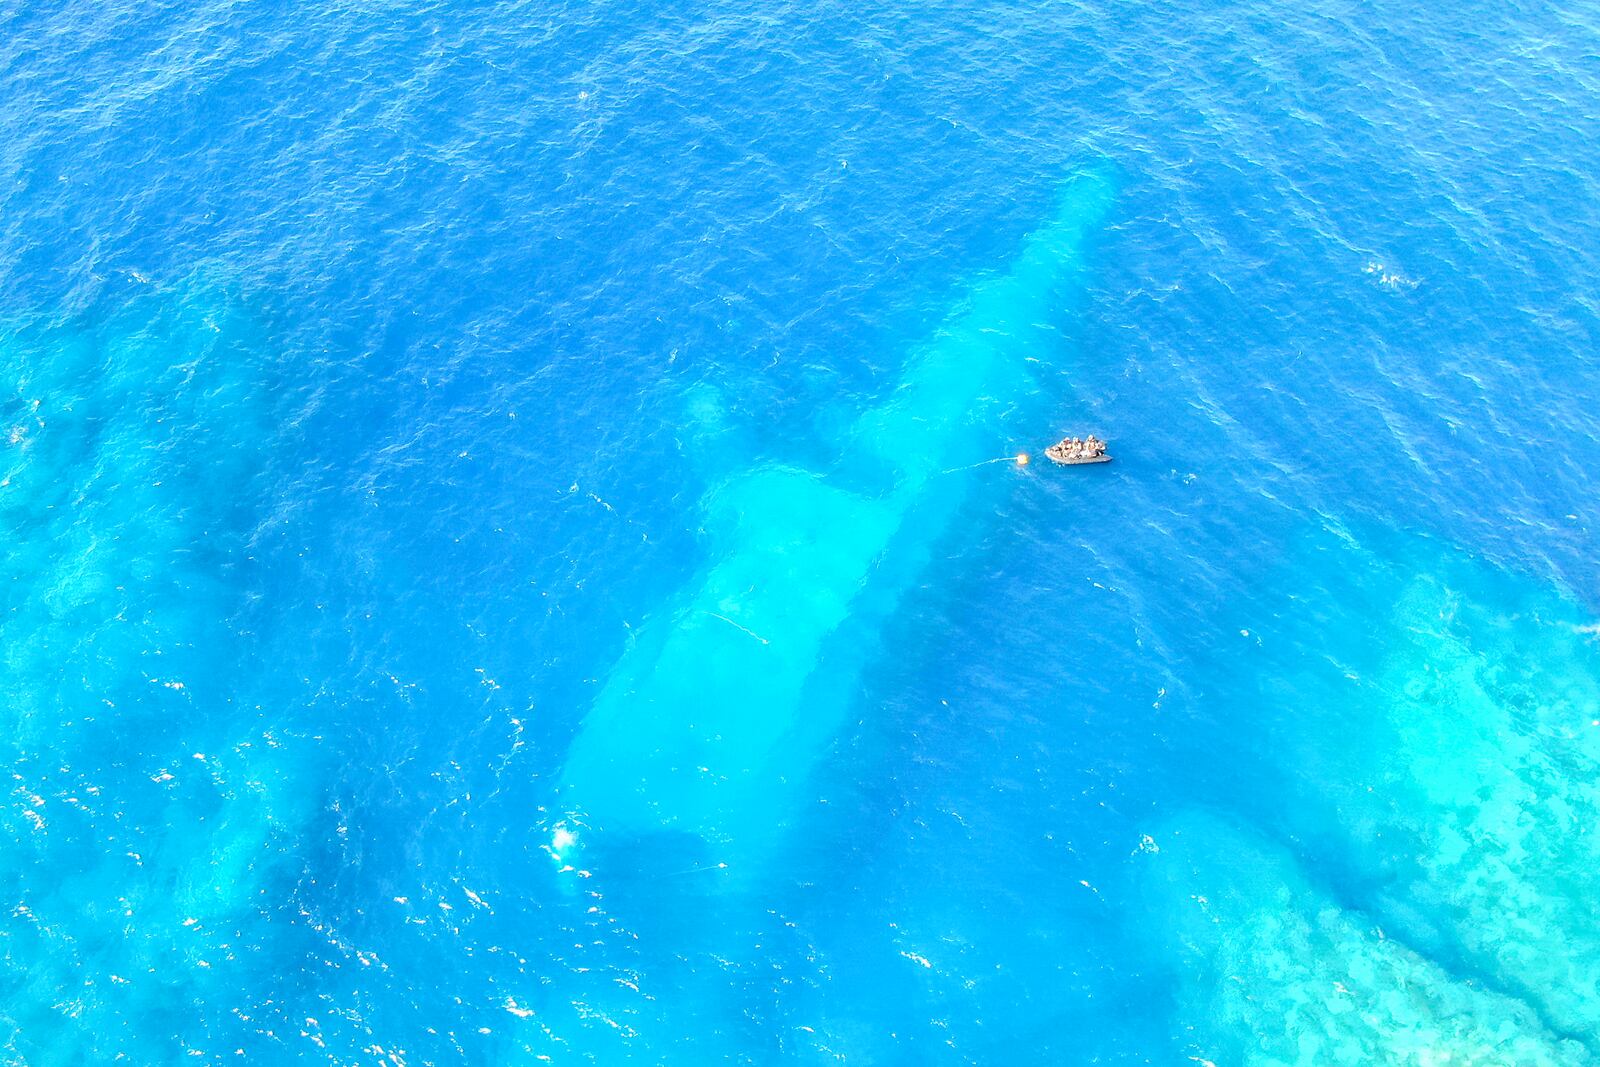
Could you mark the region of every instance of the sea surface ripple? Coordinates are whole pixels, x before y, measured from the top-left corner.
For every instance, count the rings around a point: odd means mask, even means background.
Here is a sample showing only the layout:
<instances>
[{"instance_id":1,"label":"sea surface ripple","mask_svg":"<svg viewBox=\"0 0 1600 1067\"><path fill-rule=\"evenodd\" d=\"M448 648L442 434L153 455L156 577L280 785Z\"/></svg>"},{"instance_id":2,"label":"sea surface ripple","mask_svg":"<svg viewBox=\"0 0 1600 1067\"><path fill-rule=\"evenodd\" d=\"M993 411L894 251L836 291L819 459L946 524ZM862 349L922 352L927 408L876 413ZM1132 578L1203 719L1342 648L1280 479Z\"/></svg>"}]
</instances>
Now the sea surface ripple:
<instances>
[{"instance_id":1,"label":"sea surface ripple","mask_svg":"<svg viewBox=\"0 0 1600 1067\"><path fill-rule=\"evenodd\" d=\"M0 807L0 1059L13 1064L141 1063L1576 1064L1600 1061L1600 864L1591 830L1600 814L1600 542L1600 11L1581 3L856 2L340 1L0 0L0 578L0 747L12 784ZM718 859L761 875L722 890L710 865L659 842L578 878L551 861L565 759L614 668L718 559L702 503L750 469L832 470L844 436L1050 218L1063 183L1096 169L1115 176L1116 199L1083 250L1079 296L1060 305L1014 399L994 458L1091 430L1110 440L1116 463L1077 471L999 462L970 471L925 562L884 609L772 841Z\"/></svg>"}]
</instances>

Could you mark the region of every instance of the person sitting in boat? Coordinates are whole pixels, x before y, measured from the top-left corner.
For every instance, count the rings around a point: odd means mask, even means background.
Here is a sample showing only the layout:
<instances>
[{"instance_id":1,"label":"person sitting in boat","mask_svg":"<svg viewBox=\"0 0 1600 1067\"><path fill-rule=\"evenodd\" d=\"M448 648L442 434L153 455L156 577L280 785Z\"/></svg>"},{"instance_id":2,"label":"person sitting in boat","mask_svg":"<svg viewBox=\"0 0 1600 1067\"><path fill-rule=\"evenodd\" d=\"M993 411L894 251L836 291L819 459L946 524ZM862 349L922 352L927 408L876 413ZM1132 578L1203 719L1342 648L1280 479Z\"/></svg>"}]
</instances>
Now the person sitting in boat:
<instances>
[{"instance_id":1,"label":"person sitting in boat","mask_svg":"<svg viewBox=\"0 0 1600 1067\"><path fill-rule=\"evenodd\" d=\"M1091 434L1082 439L1075 437L1065 437L1055 444L1048 447L1044 452L1048 457L1058 463L1064 464L1101 461L1105 458L1105 442Z\"/></svg>"}]
</instances>

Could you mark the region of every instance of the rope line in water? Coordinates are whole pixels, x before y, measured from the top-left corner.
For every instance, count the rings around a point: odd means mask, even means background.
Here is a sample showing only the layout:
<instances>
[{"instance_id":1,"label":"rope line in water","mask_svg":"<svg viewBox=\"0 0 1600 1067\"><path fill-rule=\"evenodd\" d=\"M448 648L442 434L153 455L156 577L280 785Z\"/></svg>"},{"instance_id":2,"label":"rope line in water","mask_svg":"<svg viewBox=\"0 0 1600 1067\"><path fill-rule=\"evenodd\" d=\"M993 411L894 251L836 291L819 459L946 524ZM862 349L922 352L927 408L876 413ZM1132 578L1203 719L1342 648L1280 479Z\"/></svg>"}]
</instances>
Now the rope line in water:
<instances>
[{"instance_id":1,"label":"rope line in water","mask_svg":"<svg viewBox=\"0 0 1600 1067\"><path fill-rule=\"evenodd\" d=\"M995 463L1014 463L1019 466L1026 466L1030 460L1029 453L1023 452L1013 456L1003 456L985 460L964 466L942 470L940 474L948 474L960 472Z\"/></svg>"},{"instance_id":2,"label":"rope line in water","mask_svg":"<svg viewBox=\"0 0 1600 1067\"><path fill-rule=\"evenodd\" d=\"M740 630L752 637L764 645L770 645L770 640L739 624L733 620L714 612L706 611L702 609L701 613L719 619Z\"/></svg>"}]
</instances>

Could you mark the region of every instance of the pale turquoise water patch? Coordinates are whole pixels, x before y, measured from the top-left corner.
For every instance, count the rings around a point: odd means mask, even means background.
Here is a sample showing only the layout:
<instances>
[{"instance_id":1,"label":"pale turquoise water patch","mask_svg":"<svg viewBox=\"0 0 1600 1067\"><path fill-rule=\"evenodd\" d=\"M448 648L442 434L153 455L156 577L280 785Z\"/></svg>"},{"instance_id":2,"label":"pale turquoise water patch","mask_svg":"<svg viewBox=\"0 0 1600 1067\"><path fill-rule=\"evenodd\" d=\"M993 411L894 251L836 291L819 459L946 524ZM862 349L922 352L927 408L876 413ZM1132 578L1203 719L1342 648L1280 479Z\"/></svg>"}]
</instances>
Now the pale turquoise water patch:
<instances>
[{"instance_id":1,"label":"pale turquoise water patch","mask_svg":"<svg viewBox=\"0 0 1600 1067\"><path fill-rule=\"evenodd\" d=\"M7 685L0 706L12 783L0 820L6 848L0 868L0 1047L32 1064L107 1062L121 1054L146 1063L152 1048L224 1052L228 1032L249 1027L250 1005L232 996L262 966L260 918L283 901L280 869L316 798L303 789L279 708L271 706L272 678L260 676L254 641L232 622L244 605L266 458L280 437L273 415L272 349L258 313L227 285L198 274L172 287L139 294L109 316L11 325L0 331L5 447L0 486L7 610L0 627Z\"/></svg>"},{"instance_id":2,"label":"pale turquoise water patch","mask_svg":"<svg viewBox=\"0 0 1600 1067\"><path fill-rule=\"evenodd\" d=\"M1600 857L1591 832L1600 814L1600 664L1592 618L1561 590L1499 569L1432 541L1339 529L1334 536L1307 537L1276 574L1286 585L1240 611L1236 655L1248 681L1238 693L1218 696L1250 710L1258 725L1243 738L1240 767L1278 766L1243 813L1281 839L1295 843L1297 857L1344 905L1361 909L1387 932L1468 981L1521 998L1550 1031L1580 1041L1592 1052L1600 1017Z\"/></svg>"},{"instance_id":3,"label":"pale turquoise water patch","mask_svg":"<svg viewBox=\"0 0 1600 1067\"><path fill-rule=\"evenodd\" d=\"M1393 613L1380 638L1388 649L1381 668L1359 688L1358 717L1374 716L1390 742L1352 750L1356 780L1370 785L1345 797L1349 820L1365 835L1404 846L1412 861L1395 863L1396 879L1382 890L1378 907L1404 926L1423 925L1461 953L1475 968L1527 996L1560 1030L1592 1036L1600 1026L1600 851L1592 831L1600 822L1600 664L1591 623L1571 602L1447 558L1398 591Z\"/></svg>"},{"instance_id":4,"label":"pale turquoise water patch","mask_svg":"<svg viewBox=\"0 0 1600 1067\"><path fill-rule=\"evenodd\" d=\"M1162 956L1180 961L1175 1032L1190 1062L1245 1067L1325 1067L1332 1064L1474 1067L1577 1065L1593 1062L1583 1045L1553 1035L1526 1004L1455 976L1387 933L1373 917L1346 909L1307 880L1288 855L1265 841L1209 816L1193 813L1149 835L1138 861L1148 892L1147 936Z\"/></svg>"}]
</instances>

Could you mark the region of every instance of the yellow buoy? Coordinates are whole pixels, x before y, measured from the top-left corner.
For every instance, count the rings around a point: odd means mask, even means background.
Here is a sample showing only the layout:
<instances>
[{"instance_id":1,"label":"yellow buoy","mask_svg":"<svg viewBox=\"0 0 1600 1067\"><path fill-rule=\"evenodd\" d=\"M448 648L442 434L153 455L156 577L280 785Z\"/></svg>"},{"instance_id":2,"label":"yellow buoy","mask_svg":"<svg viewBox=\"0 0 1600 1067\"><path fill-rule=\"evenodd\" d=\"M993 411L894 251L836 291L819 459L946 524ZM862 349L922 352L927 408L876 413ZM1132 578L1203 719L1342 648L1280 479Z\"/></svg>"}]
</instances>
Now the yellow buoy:
<instances>
[{"instance_id":1,"label":"yellow buoy","mask_svg":"<svg viewBox=\"0 0 1600 1067\"><path fill-rule=\"evenodd\" d=\"M1020 466L1025 466L1030 462L1030 458L1029 454L1025 452L1021 452L1016 457L1016 463Z\"/></svg>"}]
</instances>

